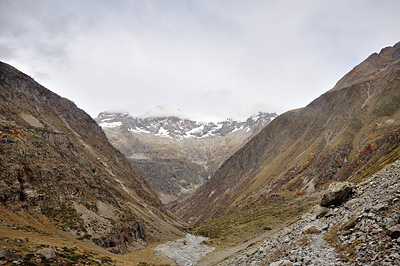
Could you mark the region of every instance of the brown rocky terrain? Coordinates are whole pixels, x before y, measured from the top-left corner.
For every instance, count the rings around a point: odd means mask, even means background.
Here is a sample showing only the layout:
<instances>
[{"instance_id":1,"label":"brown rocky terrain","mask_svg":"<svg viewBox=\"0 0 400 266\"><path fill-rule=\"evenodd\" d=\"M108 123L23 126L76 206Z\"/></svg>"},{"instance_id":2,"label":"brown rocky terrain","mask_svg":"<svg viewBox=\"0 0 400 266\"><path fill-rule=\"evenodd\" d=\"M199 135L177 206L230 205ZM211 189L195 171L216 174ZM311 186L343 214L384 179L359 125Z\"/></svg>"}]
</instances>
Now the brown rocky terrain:
<instances>
[{"instance_id":1,"label":"brown rocky terrain","mask_svg":"<svg viewBox=\"0 0 400 266\"><path fill-rule=\"evenodd\" d=\"M109 143L101 128L83 111L76 107L74 103L51 92L26 75L1 61L0 67L0 230L2 239L7 240L10 236L25 235L28 242L34 239L59 239L89 245L93 248L114 253L125 253L145 247L148 243L176 238L183 234L178 228L182 225L163 206L152 190L124 156Z\"/></svg>"},{"instance_id":2,"label":"brown rocky terrain","mask_svg":"<svg viewBox=\"0 0 400 266\"><path fill-rule=\"evenodd\" d=\"M392 47L385 48L378 54L372 55L339 81L335 88L322 95L304 108L288 112L279 116L222 165L208 182L198 190L194 196L183 204L176 207L175 211L185 219L197 223L208 219L243 213L251 209L255 210L290 200L303 195L323 189L329 182L348 180L357 183L400 157L400 42ZM206 235L214 234L218 229L207 226ZM247 222L252 221L251 216Z\"/></svg>"},{"instance_id":3,"label":"brown rocky terrain","mask_svg":"<svg viewBox=\"0 0 400 266\"><path fill-rule=\"evenodd\" d=\"M399 225L400 217L400 182L400 160L396 162L362 182L347 201L343 199L338 206L329 208L316 205L299 220L278 233L272 235L261 242L246 248L218 265L269 265L273 266L288 265L400 265L400 229Z\"/></svg>"}]
</instances>

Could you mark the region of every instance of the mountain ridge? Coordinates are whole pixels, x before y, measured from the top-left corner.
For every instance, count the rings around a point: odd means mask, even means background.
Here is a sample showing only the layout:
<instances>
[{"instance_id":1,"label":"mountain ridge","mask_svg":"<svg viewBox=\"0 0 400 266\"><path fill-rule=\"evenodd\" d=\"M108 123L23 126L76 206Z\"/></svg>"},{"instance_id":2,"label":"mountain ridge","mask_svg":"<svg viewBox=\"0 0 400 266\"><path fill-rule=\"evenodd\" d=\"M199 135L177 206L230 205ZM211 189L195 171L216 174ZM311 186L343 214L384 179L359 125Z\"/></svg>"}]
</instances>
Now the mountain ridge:
<instances>
[{"instance_id":1,"label":"mountain ridge","mask_svg":"<svg viewBox=\"0 0 400 266\"><path fill-rule=\"evenodd\" d=\"M357 182L397 158L399 134L398 123L400 119L399 77L400 69L400 43L382 50L384 56L376 55L370 57L342 78L335 88L339 88L343 84L351 84L347 87L328 91L303 108L286 112L275 119L243 147L226 161L217 171L214 176L197 191L192 198L180 205L176 206L175 211L185 219L191 219L195 223L214 218L262 204L268 204L291 198L297 192L301 194L323 189L325 184L332 181L350 180ZM372 65L373 58L388 60L387 67L380 71L381 62ZM359 83L355 78L359 78Z\"/></svg>"},{"instance_id":2,"label":"mountain ridge","mask_svg":"<svg viewBox=\"0 0 400 266\"><path fill-rule=\"evenodd\" d=\"M202 122L174 117L133 117L126 113L110 113L102 112L96 119L97 123L102 127L111 143L129 158L134 166L141 171L161 198L163 202L167 203L184 198L194 192L203 182L209 178L222 162L226 159L249 138L257 133L275 117L276 113L259 113L250 117L244 122L228 119L218 122Z\"/></svg>"},{"instance_id":3,"label":"mountain ridge","mask_svg":"<svg viewBox=\"0 0 400 266\"><path fill-rule=\"evenodd\" d=\"M125 253L145 247L150 242L174 238L183 234L179 228L184 224L177 220L166 210L147 183L130 164L126 158L109 143L103 131L92 118L72 102L48 90L23 73L5 63L0 62L0 188L0 214L1 218L0 231L14 223L32 226L30 231L47 230L56 238L64 239L66 235L77 240L84 240L91 245L115 253ZM30 220L37 221L31 224Z\"/></svg>"}]
</instances>

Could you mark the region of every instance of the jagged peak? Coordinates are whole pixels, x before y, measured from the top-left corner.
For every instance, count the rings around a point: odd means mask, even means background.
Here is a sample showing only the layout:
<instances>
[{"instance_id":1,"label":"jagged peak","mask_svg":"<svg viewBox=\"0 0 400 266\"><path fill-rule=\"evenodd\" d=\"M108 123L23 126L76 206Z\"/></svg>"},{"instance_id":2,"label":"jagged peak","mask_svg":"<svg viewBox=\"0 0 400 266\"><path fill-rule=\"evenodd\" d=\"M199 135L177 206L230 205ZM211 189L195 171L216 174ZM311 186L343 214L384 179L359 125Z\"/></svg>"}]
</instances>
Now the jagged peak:
<instances>
[{"instance_id":1,"label":"jagged peak","mask_svg":"<svg viewBox=\"0 0 400 266\"><path fill-rule=\"evenodd\" d=\"M119 113L103 112L99 114L96 120L102 128L116 128L123 125L128 128L131 132L138 134L152 134L156 136L180 140L191 138L200 138L216 136L224 136L240 130L248 133L256 127L258 131L278 115L275 113L260 112L251 116L244 122L230 118L216 122L211 122L197 121L193 119L179 118L176 114L180 113L183 114L185 113L179 109L159 106L155 111L150 111L143 115L135 117L125 113Z\"/></svg>"}]
</instances>

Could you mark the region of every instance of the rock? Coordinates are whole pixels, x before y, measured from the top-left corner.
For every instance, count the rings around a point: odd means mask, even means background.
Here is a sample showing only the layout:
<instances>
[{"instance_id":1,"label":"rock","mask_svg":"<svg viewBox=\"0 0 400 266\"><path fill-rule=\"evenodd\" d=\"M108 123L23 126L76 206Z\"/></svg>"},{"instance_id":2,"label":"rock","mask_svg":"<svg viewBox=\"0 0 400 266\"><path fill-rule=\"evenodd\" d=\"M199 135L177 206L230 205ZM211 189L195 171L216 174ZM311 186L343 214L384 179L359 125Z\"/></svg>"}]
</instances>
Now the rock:
<instances>
[{"instance_id":1,"label":"rock","mask_svg":"<svg viewBox=\"0 0 400 266\"><path fill-rule=\"evenodd\" d=\"M392 238L399 238L400 236L400 225L396 225L396 226L389 227L387 230L386 234Z\"/></svg>"},{"instance_id":2,"label":"rock","mask_svg":"<svg viewBox=\"0 0 400 266\"><path fill-rule=\"evenodd\" d=\"M96 258L94 259L92 260L100 265L104 264L103 263L101 259Z\"/></svg>"},{"instance_id":3,"label":"rock","mask_svg":"<svg viewBox=\"0 0 400 266\"><path fill-rule=\"evenodd\" d=\"M268 265L270 266L291 266L293 265L291 261L289 260L281 260L279 261L274 262L270 264Z\"/></svg>"},{"instance_id":4,"label":"rock","mask_svg":"<svg viewBox=\"0 0 400 266\"><path fill-rule=\"evenodd\" d=\"M302 229L303 234L315 234L320 233L320 229L315 225L306 225L303 229L303 231Z\"/></svg>"},{"instance_id":5,"label":"rock","mask_svg":"<svg viewBox=\"0 0 400 266\"><path fill-rule=\"evenodd\" d=\"M55 249L52 247L48 247L37 251L37 253L43 255L46 259L46 261L53 261L57 259L57 255Z\"/></svg>"},{"instance_id":6,"label":"rock","mask_svg":"<svg viewBox=\"0 0 400 266\"><path fill-rule=\"evenodd\" d=\"M382 212L380 211L385 211L387 209L387 205L382 203L380 203L376 205L371 208L372 210L372 212L377 213Z\"/></svg>"},{"instance_id":7,"label":"rock","mask_svg":"<svg viewBox=\"0 0 400 266\"><path fill-rule=\"evenodd\" d=\"M317 219L319 219L325 216L329 211L329 209L324 207L319 207L318 210L317 210L315 215Z\"/></svg>"},{"instance_id":8,"label":"rock","mask_svg":"<svg viewBox=\"0 0 400 266\"><path fill-rule=\"evenodd\" d=\"M258 248L256 247L251 247L246 250L246 255L249 256L253 255L254 254L258 251Z\"/></svg>"},{"instance_id":9,"label":"rock","mask_svg":"<svg viewBox=\"0 0 400 266\"><path fill-rule=\"evenodd\" d=\"M17 254L15 251L10 248L2 246L0 246L0 258L3 258L8 261L12 261L19 260L21 257L21 255Z\"/></svg>"},{"instance_id":10,"label":"rock","mask_svg":"<svg viewBox=\"0 0 400 266\"><path fill-rule=\"evenodd\" d=\"M327 192L323 195L320 206L327 207L334 205L339 205L348 199L354 191L355 186L350 183L346 182L336 182L338 183L333 183L329 185Z\"/></svg>"}]
</instances>

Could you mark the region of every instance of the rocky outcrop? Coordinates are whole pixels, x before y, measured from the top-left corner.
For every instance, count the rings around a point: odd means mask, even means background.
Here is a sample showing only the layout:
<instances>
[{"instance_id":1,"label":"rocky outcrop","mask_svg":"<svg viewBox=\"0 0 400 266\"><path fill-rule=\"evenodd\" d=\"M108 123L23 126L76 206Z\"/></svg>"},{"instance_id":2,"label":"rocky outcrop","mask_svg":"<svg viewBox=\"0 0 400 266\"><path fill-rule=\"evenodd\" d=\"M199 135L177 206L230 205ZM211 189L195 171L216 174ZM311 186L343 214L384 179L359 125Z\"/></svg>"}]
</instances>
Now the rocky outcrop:
<instances>
[{"instance_id":1,"label":"rocky outcrop","mask_svg":"<svg viewBox=\"0 0 400 266\"><path fill-rule=\"evenodd\" d=\"M106 247L112 252L116 254L126 253L129 251L135 250L144 245L146 239L145 237L143 224L141 221L137 221L134 223L125 223L116 229L113 229L114 233L109 236L103 240L102 246ZM134 246L130 248L129 245L133 243L136 242Z\"/></svg>"},{"instance_id":2,"label":"rocky outcrop","mask_svg":"<svg viewBox=\"0 0 400 266\"><path fill-rule=\"evenodd\" d=\"M321 202L321 206L326 207L339 205L346 201L352 194L354 192L355 186L351 184L348 182L337 182L329 185L327 192L323 195Z\"/></svg>"}]
</instances>

